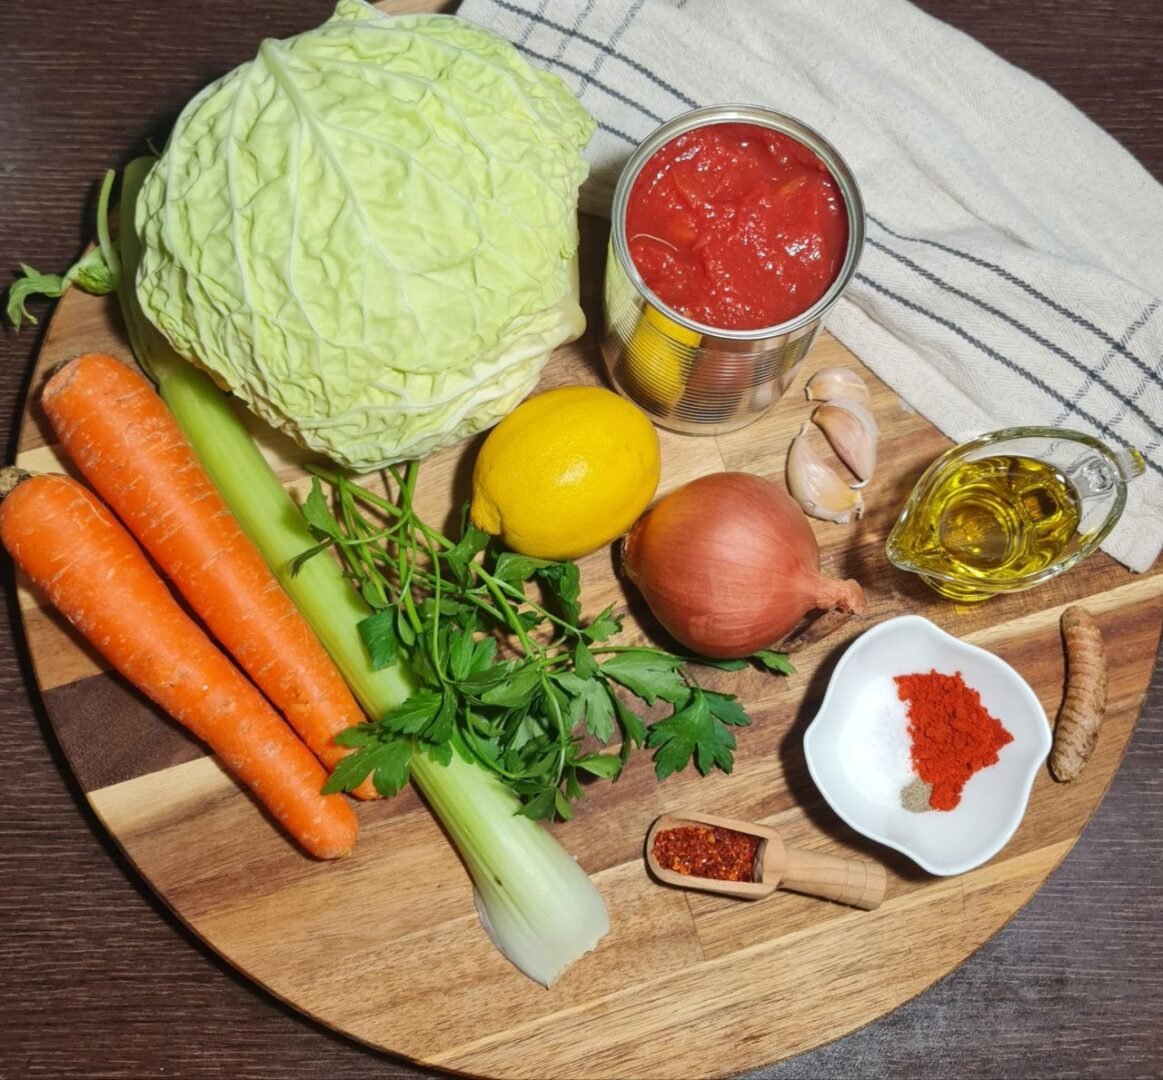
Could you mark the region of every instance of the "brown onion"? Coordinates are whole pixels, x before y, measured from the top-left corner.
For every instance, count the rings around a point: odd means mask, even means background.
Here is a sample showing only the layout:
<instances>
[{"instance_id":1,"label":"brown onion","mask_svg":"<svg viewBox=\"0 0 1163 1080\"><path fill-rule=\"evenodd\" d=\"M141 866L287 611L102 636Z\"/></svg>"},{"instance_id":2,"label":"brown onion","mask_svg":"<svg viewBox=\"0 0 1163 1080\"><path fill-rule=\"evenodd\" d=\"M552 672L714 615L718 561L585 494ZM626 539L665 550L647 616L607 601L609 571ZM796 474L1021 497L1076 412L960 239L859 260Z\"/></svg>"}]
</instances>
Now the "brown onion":
<instances>
[{"instance_id":1,"label":"brown onion","mask_svg":"<svg viewBox=\"0 0 1163 1080\"><path fill-rule=\"evenodd\" d=\"M818 544L805 514L783 488L761 477L741 472L723 472L694 480L664 497L636 523L623 542L622 561L626 573L643 594L653 614L672 636L695 653L718 659L744 657L787 636L809 611L838 609L848 612L864 611L864 593L856 580L837 580L820 574Z\"/></svg>"}]
</instances>

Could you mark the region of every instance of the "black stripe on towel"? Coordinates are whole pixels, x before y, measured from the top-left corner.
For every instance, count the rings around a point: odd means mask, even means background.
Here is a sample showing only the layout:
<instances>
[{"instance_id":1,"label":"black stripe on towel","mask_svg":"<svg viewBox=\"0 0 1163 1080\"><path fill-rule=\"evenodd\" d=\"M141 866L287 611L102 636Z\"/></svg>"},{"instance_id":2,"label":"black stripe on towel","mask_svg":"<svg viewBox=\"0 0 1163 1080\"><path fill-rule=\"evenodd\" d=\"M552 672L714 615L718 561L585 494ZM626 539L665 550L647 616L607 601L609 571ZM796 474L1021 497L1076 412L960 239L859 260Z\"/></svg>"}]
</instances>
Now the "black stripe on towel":
<instances>
[{"instance_id":1,"label":"black stripe on towel","mask_svg":"<svg viewBox=\"0 0 1163 1080\"><path fill-rule=\"evenodd\" d=\"M1148 323L1160 306L1160 300L1152 299L1126 329L1119 339L1124 346ZM1134 401L1140 396L1151 379L1143 378L1135 389L1128 396L1128 401ZM1117 350L1108 349L1099 360L1096 370L1104 370ZM1078 401L1084 396L1091 383L1087 383L1076 391L1071 400ZM1112 419L1112 423L1118 423L1126 413L1125 401L1123 407L1116 412ZM1157 439L1147 447L1140 448L1145 452L1155 451L1161 439ZM1065 414L1061 414L1054 424L1061 424L1065 419ZM1163 431L1159 435L1163 440Z\"/></svg>"},{"instance_id":2,"label":"black stripe on towel","mask_svg":"<svg viewBox=\"0 0 1163 1080\"><path fill-rule=\"evenodd\" d=\"M664 119L620 92L615 90L605 83L593 77L582 69L558 59L546 56L531 49L526 45L516 47L527 56L537 60L546 66L560 68L597 87L609 96L638 111L658 125L662 123ZM631 144L636 146L636 141L631 140Z\"/></svg>"},{"instance_id":3,"label":"black stripe on towel","mask_svg":"<svg viewBox=\"0 0 1163 1080\"><path fill-rule=\"evenodd\" d=\"M1037 377L966 331L951 320L939 315L874 281L862 273L857 273L855 279L905 307L945 327L977 349L1014 373L1025 379L1044 393L1092 425L1113 443L1122 445L1123 439L1106 424L1070 400ZM1152 459L1145 458L1147 467L1163 477L1163 468Z\"/></svg>"},{"instance_id":4,"label":"black stripe on towel","mask_svg":"<svg viewBox=\"0 0 1163 1080\"><path fill-rule=\"evenodd\" d=\"M924 237L907 236L896 231L870 214L867 218L885 232L897 239L912 243L923 244L945 252L995 274L1003 280L1019 288L1060 315L1096 335L1112 349L1124 356L1150 378L1158 379L1156 371L1128 349L1123 341L1118 340L1085 317L1067 308L1008 270L979 257L940 242Z\"/></svg>"},{"instance_id":5,"label":"black stripe on towel","mask_svg":"<svg viewBox=\"0 0 1163 1080\"><path fill-rule=\"evenodd\" d=\"M1123 393L1098 372L1086 366L1067 350L1046 338L1042 334L978 297L945 281L937 275L879 241L869 237L867 242L874 248L883 252L937 287L974 305L1022 333L1043 348L1062 359L1095 383L1103 387L1144 421L1150 430L1158 430L1152 417L1132 401L1126 400Z\"/></svg>"},{"instance_id":6,"label":"black stripe on towel","mask_svg":"<svg viewBox=\"0 0 1163 1080\"><path fill-rule=\"evenodd\" d=\"M564 26L544 17L539 13L530 12L517 5L501 0L491 0L498 7L526 18L531 22L553 30L567 37L574 37L609 56L620 61L657 86L674 97L689 108L696 108L698 103L680 90L659 77L643 65L619 53L607 43L580 32Z\"/></svg>"}]
</instances>

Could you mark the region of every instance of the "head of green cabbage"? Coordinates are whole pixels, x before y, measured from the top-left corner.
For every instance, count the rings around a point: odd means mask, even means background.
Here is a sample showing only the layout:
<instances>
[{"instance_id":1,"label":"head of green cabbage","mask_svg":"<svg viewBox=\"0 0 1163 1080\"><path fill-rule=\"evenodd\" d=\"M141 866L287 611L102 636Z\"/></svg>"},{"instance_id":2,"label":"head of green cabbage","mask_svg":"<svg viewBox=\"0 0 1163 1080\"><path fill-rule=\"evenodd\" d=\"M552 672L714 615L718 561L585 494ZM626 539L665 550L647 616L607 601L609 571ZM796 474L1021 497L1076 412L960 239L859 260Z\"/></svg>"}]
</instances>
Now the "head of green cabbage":
<instances>
[{"instance_id":1,"label":"head of green cabbage","mask_svg":"<svg viewBox=\"0 0 1163 1080\"><path fill-rule=\"evenodd\" d=\"M143 310L180 354L198 363L272 425L345 466L363 471L426 454L494 424L531 391L552 348L581 334L585 321L577 302L577 191L588 170L581 155L594 122L558 78L530 67L509 43L455 16L387 16L359 0L341 0L330 21L290 40L266 40L255 56L191 100L141 191L136 220L145 247L136 284Z\"/></svg>"}]
</instances>

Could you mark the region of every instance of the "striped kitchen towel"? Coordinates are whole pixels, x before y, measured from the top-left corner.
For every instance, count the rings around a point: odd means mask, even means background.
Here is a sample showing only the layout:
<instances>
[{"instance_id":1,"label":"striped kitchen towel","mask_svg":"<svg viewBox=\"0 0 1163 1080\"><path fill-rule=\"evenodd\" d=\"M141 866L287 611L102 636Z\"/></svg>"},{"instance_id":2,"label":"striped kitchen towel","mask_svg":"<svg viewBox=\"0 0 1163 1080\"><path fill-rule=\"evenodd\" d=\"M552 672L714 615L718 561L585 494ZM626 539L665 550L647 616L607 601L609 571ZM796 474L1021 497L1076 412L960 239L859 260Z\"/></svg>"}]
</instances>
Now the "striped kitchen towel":
<instances>
[{"instance_id":1,"label":"striped kitchen towel","mask_svg":"<svg viewBox=\"0 0 1163 1080\"><path fill-rule=\"evenodd\" d=\"M1163 189L1121 146L1046 85L903 0L571 0L465 0L458 13L513 41L530 62L560 74L599 123L588 153L593 173L583 192L583 208L607 213L616 177L635 145L661 123L696 106L734 102L761 104L792 115L820 131L842 154L858 177L868 214L867 243L857 277L827 321L828 329L909 403L955 441L1006 426L1037 424L1089 431L1115 448L1138 447L1147 459L1147 472L1131 485L1126 514L1103 548L1135 571L1151 567L1163 543Z\"/></svg>"}]
</instances>

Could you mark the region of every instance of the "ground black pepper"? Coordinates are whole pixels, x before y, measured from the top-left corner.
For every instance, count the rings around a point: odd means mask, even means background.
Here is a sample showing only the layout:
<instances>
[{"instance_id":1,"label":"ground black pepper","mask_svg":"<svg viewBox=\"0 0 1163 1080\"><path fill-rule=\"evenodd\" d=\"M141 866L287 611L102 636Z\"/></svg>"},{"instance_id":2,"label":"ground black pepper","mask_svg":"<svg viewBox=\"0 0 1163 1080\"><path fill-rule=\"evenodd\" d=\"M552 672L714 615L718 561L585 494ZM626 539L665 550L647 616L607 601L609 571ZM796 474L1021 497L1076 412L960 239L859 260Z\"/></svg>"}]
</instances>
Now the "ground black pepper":
<instances>
[{"instance_id":1,"label":"ground black pepper","mask_svg":"<svg viewBox=\"0 0 1163 1080\"><path fill-rule=\"evenodd\" d=\"M918 813L925 812L931 809L930 800L933 786L915 777L901 789L901 804L903 808L911 812Z\"/></svg>"}]
</instances>

